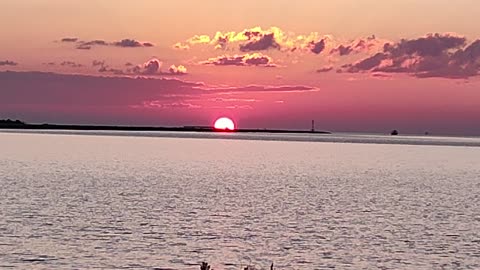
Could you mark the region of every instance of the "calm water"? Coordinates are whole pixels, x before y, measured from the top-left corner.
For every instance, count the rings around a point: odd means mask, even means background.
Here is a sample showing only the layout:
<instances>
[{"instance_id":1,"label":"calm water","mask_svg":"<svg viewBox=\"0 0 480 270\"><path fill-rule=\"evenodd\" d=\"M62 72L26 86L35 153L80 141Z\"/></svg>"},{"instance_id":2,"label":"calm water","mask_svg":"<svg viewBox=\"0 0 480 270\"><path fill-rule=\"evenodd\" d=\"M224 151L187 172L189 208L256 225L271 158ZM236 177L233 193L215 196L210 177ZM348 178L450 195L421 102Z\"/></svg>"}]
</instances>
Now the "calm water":
<instances>
[{"instance_id":1,"label":"calm water","mask_svg":"<svg viewBox=\"0 0 480 270\"><path fill-rule=\"evenodd\" d=\"M273 262L280 269L480 269L480 147L452 146L445 145L480 145L479 138L436 138L352 136L347 135L316 138L288 136L282 141L281 135L244 135L237 137L218 135L216 139L172 133L159 137L155 134L145 137L107 134L103 136L0 133L0 268L33 269L198 269L199 262L206 260L217 269L237 269L248 264L266 268ZM337 143L324 141L349 142L354 140L370 144ZM407 139L407 144L440 144L445 146L403 145ZM305 142L309 140L321 140L325 142Z\"/></svg>"}]
</instances>

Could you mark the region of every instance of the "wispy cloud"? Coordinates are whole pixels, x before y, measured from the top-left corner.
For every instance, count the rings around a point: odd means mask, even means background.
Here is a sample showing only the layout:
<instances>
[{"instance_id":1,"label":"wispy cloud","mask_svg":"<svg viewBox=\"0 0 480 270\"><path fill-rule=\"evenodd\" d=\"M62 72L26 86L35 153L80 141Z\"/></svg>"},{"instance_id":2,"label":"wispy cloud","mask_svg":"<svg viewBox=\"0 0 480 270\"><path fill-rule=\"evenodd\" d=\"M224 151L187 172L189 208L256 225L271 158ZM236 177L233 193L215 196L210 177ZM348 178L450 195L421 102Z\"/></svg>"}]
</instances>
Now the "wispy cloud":
<instances>
[{"instance_id":1,"label":"wispy cloud","mask_svg":"<svg viewBox=\"0 0 480 270\"><path fill-rule=\"evenodd\" d=\"M385 39L380 39L373 35L365 38L359 38L346 43L342 43L338 45L330 50L330 55L347 56L353 54L365 53L369 53L381 51L386 44L391 42Z\"/></svg>"},{"instance_id":2,"label":"wispy cloud","mask_svg":"<svg viewBox=\"0 0 480 270\"><path fill-rule=\"evenodd\" d=\"M74 37L65 37L67 38L63 38L62 37L61 42L77 42L78 40L78 38Z\"/></svg>"},{"instance_id":3,"label":"wispy cloud","mask_svg":"<svg viewBox=\"0 0 480 270\"><path fill-rule=\"evenodd\" d=\"M316 72L321 73L323 73L328 72L333 70L333 66L326 66L321 68L320 68L316 70Z\"/></svg>"},{"instance_id":4,"label":"wispy cloud","mask_svg":"<svg viewBox=\"0 0 480 270\"><path fill-rule=\"evenodd\" d=\"M148 101L144 101L141 105L134 105L131 107L135 108L139 108L158 109L194 109L201 108L201 106L197 104L195 104L184 102L170 102L162 100L152 100Z\"/></svg>"},{"instance_id":5,"label":"wispy cloud","mask_svg":"<svg viewBox=\"0 0 480 270\"><path fill-rule=\"evenodd\" d=\"M124 72L122 69L113 68L108 65L104 60L93 60L92 62L92 66L98 68L98 72L103 73L109 73L117 75L121 75L125 73Z\"/></svg>"},{"instance_id":6,"label":"wispy cloud","mask_svg":"<svg viewBox=\"0 0 480 270\"><path fill-rule=\"evenodd\" d=\"M85 50L89 50L97 46L108 46L124 48L131 48L152 47L156 46L150 42L141 42L134 39L124 39L117 41L110 42L103 40L99 39L87 41L80 40L79 38L65 37L60 40L61 42L66 43L72 43L76 44L76 49Z\"/></svg>"},{"instance_id":7,"label":"wispy cloud","mask_svg":"<svg viewBox=\"0 0 480 270\"><path fill-rule=\"evenodd\" d=\"M277 67L277 65L273 63L273 59L270 57L261 53L251 53L253 54L234 55L232 56L228 55L224 55L212 58L205 61L201 61L200 64L206 65L227 66L252 66L273 67Z\"/></svg>"},{"instance_id":8,"label":"wispy cloud","mask_svg":"<svg viewBox=\"0 0 480 270\"><path fill-rule=\"evenodd\" d=\"M318 88L300 85L256 85L221 87L209 85L199 82L192 82L171 78L122 77L117 76L111 77L79 75L70 75L53 73L31 72L0 72L0 84L9 86L0 88L0 105L17 105L22 106L26 105L51 107L62 106L70 104L86 108L108 106L138 106L153 101L165 103L190 103L192 99L208 101L213 99L223 102L242 102L253 103L258 101L254 98L238 98L232 94L275 93L291 93L319 91ZM223 97L218 95L229 95Z\"/></svg>"},{"instance_id":9,"label":"wispy cloud","mask_svg":"<svg viewBox=\"0 0 480 270\"><path fill-rule=\"evenodd\" d=\"M123 40L115 42L112 43L113 46L122 47L127 47L125 48L132 47L130 48L141 47L151 47L155 46L151 43L149 42L140 42L136 40L130 39L123 39Z\"/></svg>"},{"instance_id":10,"label":"wispy cloud","mask_svg":"<svg viewBox=\"0 0 480 270\"><path fill-rule=\"evenodd\" d=\"M62 66L70 67L72 68L76 68L83 67L83 65L75 62L73 61L64 61L59 64Z\"/></svg>"},{"instance_id":11,"label":"wispy cloud","mask_svg":"<svg viewBox=\"0 0 480 270\"><path fill-rule=\"evenodd\" d=\"M17 66L18 64L18 63L13 61L7 60L2 60L4 61L0 61L0 66Z\"/></svg>"},{"instance_id":12,"label":"wispy cloud","mask_svg":"<svg viewBox=\"0 0 480 270\"><path fill-rule=\"evenodd\" d=\"M299 85L280 85L276 86L262 85L249 85L247 86L225 87L212 87L210 86L207 88L200 87L200 89L203 89L211 93L229 94L236 93L261 92L266 93L288 93L311 92L316 92L320 90L315 87Z\"/></svg>"}]
</instances>

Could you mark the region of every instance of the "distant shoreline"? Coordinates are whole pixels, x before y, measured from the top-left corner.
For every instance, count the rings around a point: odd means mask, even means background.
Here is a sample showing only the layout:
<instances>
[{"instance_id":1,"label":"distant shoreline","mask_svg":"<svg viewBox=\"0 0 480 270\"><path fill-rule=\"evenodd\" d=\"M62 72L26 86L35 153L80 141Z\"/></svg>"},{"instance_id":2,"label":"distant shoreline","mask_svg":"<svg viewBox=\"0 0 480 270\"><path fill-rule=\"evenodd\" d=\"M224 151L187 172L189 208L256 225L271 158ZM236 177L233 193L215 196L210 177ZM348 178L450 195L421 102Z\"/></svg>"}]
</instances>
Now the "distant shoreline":
<instances>
[{"instance_id":1,"label":"distant shoreline","mask_svg":"<svg viewBox=\"0 0 480 270\"><path fill-rule=\"evenodd\" d=\"M331 132L325 131L297 130L271 129L237 129L233 131L227 130L218 130L212 127L200 126L168 127L140 126L121 126L99 125L75 125L53 124L23 124L25 123L17 124L18 123L10 124L4 124L0 123L0 129L36 130L70 130L93 131L152 131L197 132L206 132L249 133L280 133L303 134L331 134Z\"/></svg>"}]
</instances>

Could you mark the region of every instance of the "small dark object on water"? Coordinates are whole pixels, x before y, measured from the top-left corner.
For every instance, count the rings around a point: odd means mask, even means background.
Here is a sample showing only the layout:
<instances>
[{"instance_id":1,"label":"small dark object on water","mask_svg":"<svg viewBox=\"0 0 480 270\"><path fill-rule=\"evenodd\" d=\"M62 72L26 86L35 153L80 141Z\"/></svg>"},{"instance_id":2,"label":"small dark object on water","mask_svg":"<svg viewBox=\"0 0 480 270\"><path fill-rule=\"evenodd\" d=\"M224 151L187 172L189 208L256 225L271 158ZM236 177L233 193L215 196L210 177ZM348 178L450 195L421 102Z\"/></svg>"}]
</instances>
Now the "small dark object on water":
<instances>
[{"instance_id":1,"label":"small dark object on water","mask_svg":"<svg viewBox=\"0 0 480 270\"><path fill-rule=\"evenodd\" d=\"M210 270L210 265L206 262L202 262L200 268L200 270Z\"/></svg>"},{"instance_id":2,"label":"small dark object on water","mask_svg":"<svg viewBox=\"0 0 480 270\"><path fill-rule=\"evenodd\" d=\"M393 130L391 133L391 135L395 136L393 135L397 135L400 133L396 130Z\"/></svg>"}]
</instances>

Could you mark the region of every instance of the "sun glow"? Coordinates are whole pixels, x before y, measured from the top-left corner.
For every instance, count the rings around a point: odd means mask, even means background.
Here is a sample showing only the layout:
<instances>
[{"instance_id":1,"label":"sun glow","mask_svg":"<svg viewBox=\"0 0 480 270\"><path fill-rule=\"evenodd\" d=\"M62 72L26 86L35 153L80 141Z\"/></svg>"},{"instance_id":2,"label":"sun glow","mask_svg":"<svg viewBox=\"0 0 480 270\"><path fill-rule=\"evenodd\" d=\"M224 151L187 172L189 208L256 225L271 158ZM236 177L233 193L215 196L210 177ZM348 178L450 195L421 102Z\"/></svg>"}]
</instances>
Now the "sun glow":
<instances>
[{"instance_id":1,"label":"sun glow","mask_svg":"<svg viewBox=\"0 0 480 270\"><path fill-rule=\"evenodd\" d=\"M231 119L224 117L220 117L222 118L217 119L214 124L214 128L218 130L225 130L232 131L235 129L235 125L233 121Z\"/></svg>"}]
</instances>

